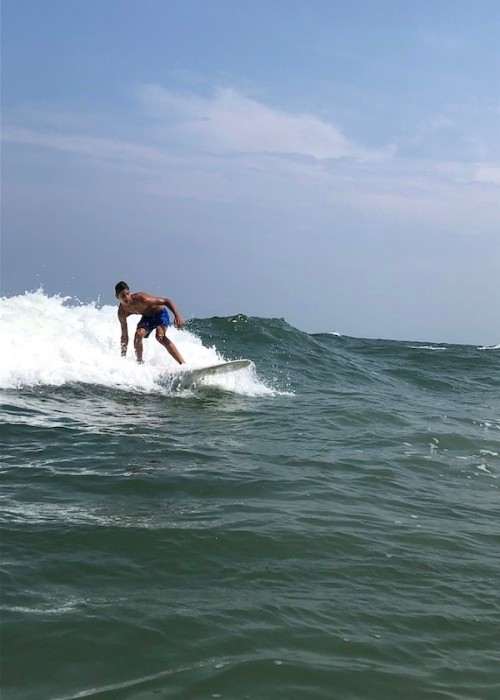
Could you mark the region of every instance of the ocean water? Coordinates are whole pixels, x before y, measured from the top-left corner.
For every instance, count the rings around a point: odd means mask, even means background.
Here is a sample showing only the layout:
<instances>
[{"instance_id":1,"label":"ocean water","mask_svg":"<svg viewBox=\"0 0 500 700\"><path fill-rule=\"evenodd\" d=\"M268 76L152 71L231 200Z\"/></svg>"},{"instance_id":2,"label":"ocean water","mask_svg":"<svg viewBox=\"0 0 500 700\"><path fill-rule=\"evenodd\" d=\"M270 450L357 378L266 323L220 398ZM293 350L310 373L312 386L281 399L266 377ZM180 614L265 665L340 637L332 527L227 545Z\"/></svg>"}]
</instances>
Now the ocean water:
<instances>
[{"instance_id":1,"label":"ocean water","mask_svg":"<svg viewBox=\"0 0 500 700\"><path fill-rule=\"evenodd\" d=\"M116 307L88 305L38 292L1 300L2 504L1 557L1 697L6 700L118 699L393 700L497 700L500 696L500 348L348 338L334 333L307 335L281 320L240 316L189 321L184 331L172 329L170 335L192 367L248 356L254 367L192 385L179 384L174 361L153 338L145 342L145 366L120 357Z\"/></svg>"}]
</instances>

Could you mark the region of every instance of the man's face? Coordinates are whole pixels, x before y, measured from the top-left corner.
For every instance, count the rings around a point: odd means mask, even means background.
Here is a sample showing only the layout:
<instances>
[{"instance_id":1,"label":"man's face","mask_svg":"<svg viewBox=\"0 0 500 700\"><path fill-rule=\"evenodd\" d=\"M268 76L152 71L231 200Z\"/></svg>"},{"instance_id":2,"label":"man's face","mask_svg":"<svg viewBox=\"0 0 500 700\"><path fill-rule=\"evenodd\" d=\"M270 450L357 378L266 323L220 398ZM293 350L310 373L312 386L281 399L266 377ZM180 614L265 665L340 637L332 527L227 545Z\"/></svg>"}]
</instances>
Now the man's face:
<instances>
[{"instance_id":1,"label":"man's face","mask_svg":"<svg viewBox=\"0 0 500 700\"><path fill-rule=\"evenodd\" d=\"M131 300L131 295L130 290L127 288L121 292L117 295L117 299L122 303L129 303Z\"/></svg>"}]
</instances>

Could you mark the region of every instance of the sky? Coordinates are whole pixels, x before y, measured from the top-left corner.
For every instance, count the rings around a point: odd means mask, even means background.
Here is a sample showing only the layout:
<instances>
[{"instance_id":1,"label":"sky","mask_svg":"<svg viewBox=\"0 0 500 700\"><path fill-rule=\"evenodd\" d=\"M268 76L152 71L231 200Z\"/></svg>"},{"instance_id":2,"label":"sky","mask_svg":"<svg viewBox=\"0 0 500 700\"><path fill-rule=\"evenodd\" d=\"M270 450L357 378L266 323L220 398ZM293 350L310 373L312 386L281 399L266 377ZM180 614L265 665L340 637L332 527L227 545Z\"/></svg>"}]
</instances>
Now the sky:
<instances>
[{"instance_id":1,"label":"sky","mask_svg":"<svg viewBox=\"0 0 500 700\"><path fill-rule=\"evenodd\" d=\"M172 298L185 318L242 315L282 318L305 332L334 332L359 337L491 345L500 343L500 1L491 0L195 0L1 0L1 295L10 296L38 289L98 304L114 304L114 283L124 279L132 289Z\"/></svg>"}]
</instances>

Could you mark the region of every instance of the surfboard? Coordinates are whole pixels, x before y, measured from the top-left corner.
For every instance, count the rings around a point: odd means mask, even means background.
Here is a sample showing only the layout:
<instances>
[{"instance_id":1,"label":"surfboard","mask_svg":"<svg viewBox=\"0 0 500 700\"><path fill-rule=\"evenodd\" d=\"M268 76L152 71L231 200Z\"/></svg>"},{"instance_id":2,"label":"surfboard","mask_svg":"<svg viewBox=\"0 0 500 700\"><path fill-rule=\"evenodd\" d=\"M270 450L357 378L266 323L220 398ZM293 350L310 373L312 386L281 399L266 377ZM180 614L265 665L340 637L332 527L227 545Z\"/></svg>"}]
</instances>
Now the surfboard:
<instances>
[{"instance_id":1,"label":"surfboard","mask_svg":"<svg viewBox=\"0 0 500 700\"><path fill-rule=\"evenodd\" d=\"M207 376L236 372L253 364L251 360L247 359L241 359L237 360L233 360L219 363L205 367L184 370L186 371L182 373L191 380L197 380Z\"/></svg>"}]
</instances>

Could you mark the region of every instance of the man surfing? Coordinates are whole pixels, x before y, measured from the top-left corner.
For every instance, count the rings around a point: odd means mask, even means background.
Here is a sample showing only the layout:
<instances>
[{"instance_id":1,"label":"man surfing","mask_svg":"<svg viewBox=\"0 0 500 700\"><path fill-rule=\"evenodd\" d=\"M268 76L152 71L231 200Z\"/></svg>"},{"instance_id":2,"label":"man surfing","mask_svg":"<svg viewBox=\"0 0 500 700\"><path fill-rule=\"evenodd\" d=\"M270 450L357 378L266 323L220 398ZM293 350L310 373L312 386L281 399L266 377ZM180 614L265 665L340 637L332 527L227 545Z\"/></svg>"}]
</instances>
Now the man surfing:
<instances>
[{"instance_id":1,"label":"man surfing","mask_svg":"<svg viewBox=\"0 0 500 700\"><path fill-rule=\"evenodd\" d=\"M115 294L120 303L118 311L118 317L121 327L121 357L126 355L129 340L127 322L127 317L134 314L141 314L141 318L137 326L134 341L135 354L139 364L143 364L143 338L147 338L155 328L157 341L162 345L179 364L185 364L184 359L174 344L166 335L166 328L171 324L167 308L174 314L174 325L178 328L184 327L184 321L172 301L166 298L155 297L143 292L131 293L127 283L121 281L115 285Z\"/></svg>"}]
</instances>

